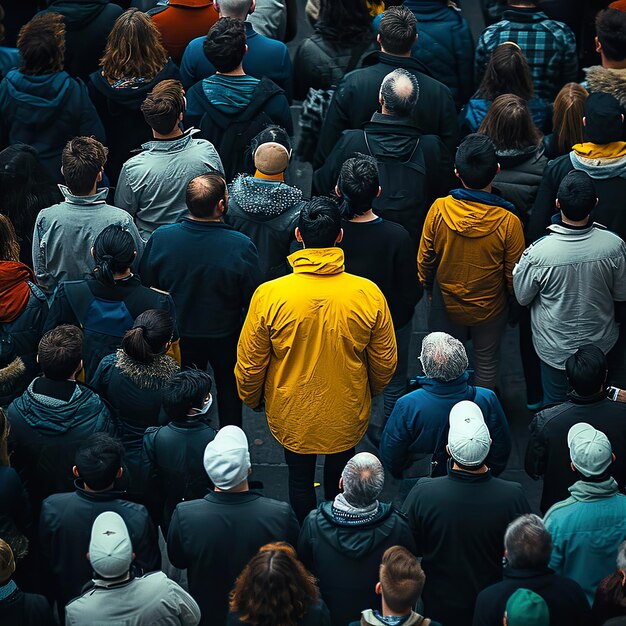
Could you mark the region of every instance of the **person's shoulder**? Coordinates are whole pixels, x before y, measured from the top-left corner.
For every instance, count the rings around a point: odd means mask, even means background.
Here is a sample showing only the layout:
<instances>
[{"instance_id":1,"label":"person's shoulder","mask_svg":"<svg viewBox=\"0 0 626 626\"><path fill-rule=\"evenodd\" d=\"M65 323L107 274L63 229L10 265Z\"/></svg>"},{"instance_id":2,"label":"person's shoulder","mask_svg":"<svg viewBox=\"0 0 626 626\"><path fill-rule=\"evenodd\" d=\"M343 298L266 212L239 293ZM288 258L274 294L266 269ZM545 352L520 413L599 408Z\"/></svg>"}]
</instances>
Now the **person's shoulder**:
<instances>
[{"instance_id":1,"label":"person's shoulder","mask_svg":"<svg viewBox=\"0 0 626 626\"><path fill-rule=\"evenodd\" d=\"M256 500L252 500L253 506L268 514L280 516L286 516L290 517L292 509L289 503L257 494L259 496Z\"/></svg>"},{"instance_id":2,"label":"person's shoulder","mask_svg":"<svg viewBox=\"0 0 626 626\"><path fill-rule=\"evenodd\" d=\"M65 512L78 497L75 491L70 492L58 493L47 496L43 501L42 506L42 518L52 515L59 512Z\"/></svg>"}]
</instances>

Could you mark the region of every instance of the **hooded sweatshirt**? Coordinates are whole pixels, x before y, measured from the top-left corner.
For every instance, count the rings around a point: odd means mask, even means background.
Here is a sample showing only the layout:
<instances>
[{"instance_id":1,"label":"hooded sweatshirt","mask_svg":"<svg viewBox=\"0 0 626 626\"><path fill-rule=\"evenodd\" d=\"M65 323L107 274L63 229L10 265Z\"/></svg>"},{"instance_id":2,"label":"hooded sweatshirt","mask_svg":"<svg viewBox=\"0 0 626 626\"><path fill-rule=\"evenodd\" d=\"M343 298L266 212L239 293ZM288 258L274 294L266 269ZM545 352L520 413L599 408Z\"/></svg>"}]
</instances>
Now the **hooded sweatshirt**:
<instances>
[{"instance_id":1,"label":"hooded sweatshirt","mask_svg":"<svg viewBox=\"0 0 626 626\"><path fill-rule=\"evenodd\" d=\"M524 251L524 237L521 223L514 213L515 209L510 203L491 193L457 188L449 196L436 200L427 215L418 253L418 276L427 291L432 291L435 279L439 284L448 316L455 323L468 326L478 325L498 318L505 310L509 296L513 295L512 274L513 268Z\"/></svg>"},{"instance_id":2,"label":"hooded sweatshirt","mask_svg":"<svg viewBox=\"0 0 626 626\"><path fill-rule=\"evenodd\" d=\"M27 281L34 281L34 275L32 270L22 263L11 261L0 261L0 323L4 324L14 322L24 310L29 300L31 291Z\"/></svg>"},{"instance_id":3,"label":"hooded sweatshirt","mask_svg":"<svg viewBox=\"0 0 626 626\"><path fill-rule=\"evenodd\" d=\"M22 143L32 146L37 149L42 162L55 180L60 181L61 153L67 141L76 136L93 136L105 143L105 133L101 122L82 81L71 78L65 71L42 75L27 75L15 69L10 71L0 85L0 142L4 145Z\"/></svg>"}]
</instances>

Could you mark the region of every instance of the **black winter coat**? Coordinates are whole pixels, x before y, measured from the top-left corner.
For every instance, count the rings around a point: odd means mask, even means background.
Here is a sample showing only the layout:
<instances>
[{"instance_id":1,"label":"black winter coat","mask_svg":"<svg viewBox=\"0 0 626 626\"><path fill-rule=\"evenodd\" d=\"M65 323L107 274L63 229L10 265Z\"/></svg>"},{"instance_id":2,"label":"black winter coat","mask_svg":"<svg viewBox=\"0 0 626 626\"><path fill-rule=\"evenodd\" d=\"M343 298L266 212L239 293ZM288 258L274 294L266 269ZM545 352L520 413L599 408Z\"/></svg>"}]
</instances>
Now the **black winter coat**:
<instances>
[{"instance_id":1,"label":"black winter coat","mask_svg":"<svg viewBox=\"0 0 626 626\"><path fill-rule=\"evenodd\" d=\"M416 554L414 541L406 518L389 504L380 503L378 511L372 519L363 523L345 522L335 516L332 502L325 502L307 516L303 524L298 541L298 556L303 563L317 578L321 594L330 611L333 626L345 626L365 608L380 608L380 598L375 592L381 558L386 549L395 545L401 545Z\"/></svg>"},{"instance_id":2,"label":"black winter coat","mask_svg":"<svg viewBox=\"0 0 626 626\"><path fill-rule=\"evenodd\" d=\"M322 127L314 164L316 168L322 166L344 130L360 128L362 124L370 120L373 114L379 110L379 93L381 84L385 76L397 68L404 68L416 76L421 87L418 101L413 112L413 118L421 134L433 134L439 136L452 155L456 151L458 132L458 125L455 104L449 89L444 85L428 75L428 70L415 59L396 56L381 52L373 52L364 59L363 68L354 71L344 77L335 92Z\"/></svg>"},{"instance_id":3,"label":"black winter coat","mask_svg":"<svg viewBox=\"0 0 626 626\"><path fill-rule=\"evenodd\" d=\"M290 506L286 503L264 497L254 492L248 491L239 493L211 492L201 499L183 502L176 507L169 529L167 540L168 557L174 566L188 569L189 591L200 607L202 613L201 626L220 626L226 623L228 607L228 595L237 577L262 545L276 541L286 541L296 546L298 523Z\"/></svg>"},{"instance_id":4,"label":"black winter coat","mask_svg":"<svg viewBox=\"0 0 626 626\"><path fill-rule=\"evenodd\" d=\"M140 107L148 93L160 82L167 79L180 79L180 73L178 68L170 58L167 64L153 79L131 87L114 88L103 75L101 69L91 73L88 88L89 94L107 133L109 153L106 165L106 172L112 185L116 184L123 163L133 155L133 151L141 149L142 144L152 139L152 130L146 122L141 112Z\"/></svg>"},{"instance_id":5,"label":"black winter coat","mask_svg":"<svg viewBox=\"0 0 626 626\"><path fill-rule=\"evenodd\" d=\"M55 626L56 622L53 617L52 610L45 596L32 593L25 593L16 587L8 596L0 600L0 623L3 626ZM11 581L4 584L12 584Z\"/></svg>"},{"instance_id":6,"label":"black winter coat","mask_svg":"<svg viewBox=\"0 0 626 626\"><path fill-rule=\"evenodd\" d=\"M39 535L41 552L52 574L53 590L54 597L62 608L74 597L80 594L83 585L91 580L92 568L86 557L89 547L93 522L100 513L107 511L114 511L122 517L128 529L135 555L135 564L143 573L160 569L161 559L155 528L144 506L123 499L123 492L118 491L94 492L85 491L81 481L76 481L76 490L72 493L55 494L47 498L42 505L39 527Z\"/></svg>"},{"instance_id":7,"label":"black winter coat","mask_svg":"<svg viewBox=\"0 0 626 626\"><path fill-rule=\"evenodd\" d=\"M504 580L488 587L479 593L476 603L472 626L501 626L507 602L510 596L519 589L529 589L540 595L545 601L549 610L551 626L588 626L590 617L590 609L586 596L579 584L573 580L556 574L551 570L514 569L506 566L503 571Z\"/></svg>"},{"instance_id":8,"label":"black winter coat","mask_svg":"<svg viewBox=\"0 0 626 626\"><path fill-rule=\"evenodd\" d=\"M504 533L509 523L521 515L531 511L520 484L493 477L490 472L475 474L454 470L450 461L447 476L421 479L410 492L403 506L416 541L418 555L422 556L422 567L426 575L426 582L422 596L425 614L445 625L470 626L478 593L484 588L501 580Z\"/></svg>"},{"instance_id":9,"label":"black winter coat","mask_svg":"<svg viewBox=\"0 0 626 626\"><path fill-rule=\"evenodd\" d=\"M526 472L536 480L543 476L543 489L540 508L544 514L553 504L570 497L568 488L578 480L577 475L571 471L569 449L567 445L567 435L572 425L581 422L589 423L609 437L616 460L609 468L610 473L616 480L622 492L626 486L626 404L609 400L606 396L606 391L586 398L571 393L568 401L537 413L530 424L530 437L526 448L525 465Z\"/></svg>"}]
</instances>

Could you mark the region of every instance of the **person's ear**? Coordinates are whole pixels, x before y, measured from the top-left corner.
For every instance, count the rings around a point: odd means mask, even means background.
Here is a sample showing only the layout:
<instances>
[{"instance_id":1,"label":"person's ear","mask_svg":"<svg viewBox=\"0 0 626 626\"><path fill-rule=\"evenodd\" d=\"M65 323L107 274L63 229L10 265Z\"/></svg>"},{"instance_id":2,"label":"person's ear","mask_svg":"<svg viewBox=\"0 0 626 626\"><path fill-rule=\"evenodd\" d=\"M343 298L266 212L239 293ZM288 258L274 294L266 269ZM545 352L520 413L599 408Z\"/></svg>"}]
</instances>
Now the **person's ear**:
<instances>
[{"instance_id":1,"label":"person's ear","mask_svg":"<svg viewBox=\"0 0 626 626\"><path fill-rule=\"evenodd\" d=\"M555 200L555 205L558 210L560 210L561 206L558 197Z\"/></svg>"},{"instance_id":2,"label":"person's ear","mask_svg":"<svg viewBox=\"0 0 626 626\"><path fill-rule=\"evenodd\" d=\"M380 581L376 583L375 588L375 593L378 595L382 595L382 586L380 582Z\"/></svg>"},{"instance_id":3,"label":"person's ear","mask_svg":"<svg viewBox=\"0 0 626 626\"><path fill-rule=\"evenodd\" d=\"M570 462L570 468L572 472L576 472L577 471L572 462Z\"/></svg>"},{"instance_id":4,"label":"person's ear","mask_svg":"<svg viewBox=\"0 0 626 626\"><path fill-rule=\"evenodd\" d=\"M87 551L86 556L87 560L90 561L90 553L88 552Z\"/></svg>"},{"instance_id":5,"label":"person's ear","mask_svg":"<svg viewBox=\"0 0 626 626\"><path fill-rule=\"evenodd\" d=\"M335 242L335 244L340 244L343 238L343 229L340 229L340 231Z\"/></svg>"},{"instance_id":6,"label":"person's ear","mask_svg":"<svg viewBox=\"0 0 626 626\"><path fill-rule=\"evenodd\" d=\"M96 183L101 182L103 178L103 170L101 169L98 173L96 180Z\"/></svg>"},{"instance_id":7,"label":"person's ear","mask_svg":"<svg viewBox=\"0 0 626 626\"><path fill-rule=\"evenodd\" d=\"M496 175L501 172L501 167L499 163L498 162L497 167Z\"/></svg>"},{"instance_id":8,"label":"person's ear","mask_svg":"<svg viewBox=\"0 0 626 626\"><path fill-rule=\"evenodd\" d=\"M134 261L136 259L137 255L137 251L135 250L134 249L133 260Z\"/></svg>"},{"instance_id":9,"label":"person's ear","mask_svg":"<svg viewBox=\"0 0 626 626\"><path fill-rule=\"evenodd\" d=\"M583 116L582 120L583 124L583 126L586 126L586 116Z\"/></svg>"},{"instance_id":10,"label":"person's ear","mask_svg":"<svg viewBox=\"0 0 626 626\"><path fill-rule=\"evenodd\" d=\"M595 50L597 53L601 53L602 49L602 46L600 42L598 37L597 36L594 38L595 44Z\"/></svg>"},{"instance_id":11,"label":"person's ear","mask_svg":"<svg viewBox=\"0 0 626 626\"><path fill-rule=\"evenodd\" d=\"M247 43L245 46L245 53L243 54L247 54L248 52L248 48L249 50Z\"/></svg>"},{"instance_id":12,"label":"person's ear","mask_svg":"<svg viewBox=\"0 0 626 626\"><path fill-rule=\"evenodd\" d=\"M39 356L37 353L36 358L36 362L39 363Z\"/></svg>"},{"instance_id":13,"label":"person's ear","mask_svg":"<svg viewBox=\"0 0 626 626\"><path fill-rule=\"evenodd\" d=\"M136 558L136 553L134 552L132 552L131 560L134 561Z\"/></svg>"},{"instance_id":14,"label":"person's ear","mask_svg":"<svg viewBox=\"0 0 626 626\"><path fill-rule=\"evenodd\" d=\"M343 481L342 477L340 477L339 482L339 487L340 491L343 491Z\"/></svg>"},{"instance_id":15,"label":"person's ear","mask_svg":"<svg viewBox=\"0 0 626 626\"><path fill-rule=\"evenodd\" d=\"M124 471L123 467L120 467L117 472L115 478L117 479L121 478L124 472Z\"/></svg>"},{"instance_id":16,"label":"person's ear","mask_svg":"<svg viewBox=\"0 0 626 626\"><path fill-rule=\"evenodd\" d=\"M461 178L455 166L454 170L454 174L460 181L461 179Z\"/></svg>"},{"instance_id":17,"label":"person's ear","mask_svg":"<svg viewBox=\"0 0 626 626\"><path fill-rule=\"evenodd\" d=\"M76 478L80 478L79 472L77 466L74 465L72 468L72 472L73 474Z\"/></svg>"},{"instance_id":18,"label":"person's ear","mask_svg":"<svg viewBox=\"0 0 626 626\"><path fill-rule=\"evenodd\" d=\"M616 457L615 453L612 453L612 462L615 462L616 458Z\"/></svg>"},{"instance_id":19,"label":"person's ear","mask_svg":"<svg viewBox=\"0 0 626 626\"><path fill-rule=\"evenodd\" d=\"M63 177L64 177L64 172L63 167L62 165L60 170Z\"/></svg>"},{"instance_id":20,"label":"person's ear","mask_svg":"<svg viewBox=\"0 0 626 626\"><path fill-rule=\"evenodd\" d=\"M342 195L339 189L338 185L336 185L334 191L337 197L342 197Z\"/></svg>"},{"instance_id":21,"label":"person's ear","mask_svg":"<svg viewBox=\"0 0 626 626\"><path fill-rule=\"evenodd\" d=\"M249 11L248 12L249 15L253 13L256 9L256 0L252 0Z\"/></svg>"},{"instance_id":22,"label":"person's ear","mask_svg":"<svg viewBox=\"0 0 626 626\"><path fill-rule=\"evenodd\" d=\"M380 35L379 33L376 38L377 43L380 45L381 40Z\"/></svg>"},{"instance_id":23,"label":"person's ear","mask_svg":"<svg viewBox=\"0 0 626 626\"><path fill-rule=\"evenodd\" d=\"M445 450L446 450L447 455L451 457L452 456L450 450L449 446L446 444Z\"/></svg>"},{"instance_id":24,"label":"person's ear","mask_svg":"<svg viewBox=\"0 0 626 626\"><path fill-rule=\"evenodd\" d=\"M183 121L184 115L183 111L181 111L178 117L178 121L179 123Z\"/></svg>"},{"instance_id":25,"label":"person's ear","mask_svg":"<svg viewBox=\"0 0 626 626\"><path fill-rule=\"evenodd\" d=\"M377 198L380 197L380 196L382 192L382 189L379 185L378 190L376 196Z\"/></svg>"},{"instance_id":26,"label":"person's ear","mask_svg":"<svg viewBox=\"0 0 626 626\"><path fill-rule=\"evenodd\" d=\"M92 246L90 250L91 257L95 259L94 251L94 247Z\"/></svg>"},{"instance_id":27,"label":"person's ear","mask_svg":"<svg viewBox=\"0 0 626 626\"><path fill-rule=\"evenodd\" d=\"M303 241L299 227L296 227L294 232L296 241L300 242L298 243L303 243Z\"/></svg>"},{"instance_id":28,"label":"person's ear","mask_svg":"<svg viewBox=\"0 0 626 626\"><path fill-rule=\"evenodd\" d=\"M622 124L624 121L624 115L622 112L621 116Z\"/></svg>"}]
</instances>

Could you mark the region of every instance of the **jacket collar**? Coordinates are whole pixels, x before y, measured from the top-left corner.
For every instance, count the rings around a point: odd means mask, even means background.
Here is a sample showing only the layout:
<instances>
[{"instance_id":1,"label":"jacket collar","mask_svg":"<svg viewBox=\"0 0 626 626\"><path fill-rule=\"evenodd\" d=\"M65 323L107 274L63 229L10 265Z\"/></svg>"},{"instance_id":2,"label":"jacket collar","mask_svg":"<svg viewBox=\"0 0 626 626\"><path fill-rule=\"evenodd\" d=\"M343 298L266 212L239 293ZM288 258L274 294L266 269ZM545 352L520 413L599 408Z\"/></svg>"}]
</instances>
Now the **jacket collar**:
<instances>
[{"instance_id":1,"label":"jacket collar","mask_svg":"<svg viewBox=\"0 0 626 626\"><path fill-rule=\"evenodd\" d=\"M185 215L178 220L178 223L181 223L185 228L189 228L194 230L205 231L208 229L216 229L234 230L231 226L221 221L220 222L208 221L203 221L195 220Z\"/></svg>"},{"instance_id":2,"label":"jacket collar","mask_svg":"<svg viewBox=\"0 0 626 626\"><path fill-rule=\"evenodd\" d=\"M90 492L85 490L84 485L84 481L81 479L76 479L74 483L76 490L76 494L80 497L87 500L94 501L105 502L124 498L125 491L113 489L107 491L97 492Z\"/></svg>"},{"instance_id":3,"label":"jacket collar","mask_svg":"<svg viewBox=\"0 0 626 626\"><path fill-rule=\"evenodd\" d=\"M576 393L577 392L571 391L567 394L569 399L573 404L582 405L589 405L597 403L602 401L607 398L607 390L605 389L595 394L588 396L581 396Z\"/></svg>"},{"instance_id":4,"label":"jacket collar","mask_svg":"<svg viewBox=\"0 0 626 626\"><path fill-rule=\"evenodd\" d=\"M95 194L86 196L79 196L73 195L67 186L60 184L58 186L65 199L65 201L71 204L86 206L97 204L105 204L109 192L109 188L100 188Z\"/></svg>"},{"instance_id":5,"label":"jacket collar","mask_svg":"<svg viewBox=\"0 0 626 626\"><path fill-rule=\"evenodd\" d=\"M289 255L287 259L293 269L294 274L334 275L344 272L345 268L344 261L344 250L338 247L332 247L328 248L304 248Z\"/></svg>"},{"instance_id":6,"label":"jacket collar","mask_svg":"<svg viewBox=\"0 0 626 626\"><path fill-rule=\"evenodd\" d=\"M502 20L507 20L513 22L530 23L534 23L549 20L549 17L537 7L532 7L524 8L518 7L520 8L510 8L503 12Z\"/></svg>"},{"instance_id":7,"label":"jacket collar","mask_svg":"<svg viewBox=\"0 0 626 626\"><path fill-rule=\"evenodd\" d=\"M420 387L425 389L429 392L441 396L450 396L457 395L467 389L469 377L469 372L464 372L461 376L451 381L446 382L433 379L425 376L421 376L417 378Z\"/></svg>"},{"instance_id":8,"label":"jacket collar","mask_svg":"<svg viewBox=\"0 0 626 626\"><path fill-rule=\"evenodd\" d=\"M250 491L233 493L210 491L204 496L204 500L210 503L233 505L250 502L262 497L263 497L260 493L250 490Z\"/></svg>"},{"instance_id":9,"label":"jacket collar","mask_svg":"<svg viewBox=\"0 0 626 626\"><path fill-rule=\"evenodd\" d=\"M503 568L503 574L504 578L515 579L528 579L554 575L554 571L548 568L536 568L530 569L514 568L508 565Z\"/></svg>"},{"instance_id":10,"label":"jacket collar","mask_svg":"<svg viewBox=\"0 0 626 626\"><path fill-rule=\"evenodd\" d=\"M405 117L401 117L394 115L375 112L370 121L363 124L364 130L377 129L383 130L388 133L391 132L400 132L404 131L408 134L419 136L420 132L415 122L412 118Z\"/></svg>"},{"instance_id":11,"label":"jacket collar","mask_svg":"<svg viewBox=\"0 0 626 626\"><path fill-rule=\"evenodd\" d=\"M258 35L258 34L254 29L252 23L248 21L245 21L244 24L245 29L246 39L249 39Z\"/></svg>"},{"instance_id":12,"label":"jacket collar","mask_svg":"<svg viewBox=\"0 0 626 626\"><path fill-rule=\"evenodd\" d=\"M488 482L493 478L490 470L480 474L476 474L459 470L453 469L453 464L452 459L449 459L447 468L448 474L448 478L459 482L470 483L477 483Z\"/></svg>"},{"instance_id":13,"label":"jacket collar","mask_svg":"<svg viewBox=\"0 0 626 626\"><path fill-rule=\"evenodd\" d=\"M547 227L550 232L573 237L578 237L586 235L595 229L603 230L607 229L603 225L593 222L585 227L579 228L571 228L560 222L556 222Z\"/></svg>"},{"instance_id":14,"label":"jacket collar","mask_svg":"<svg viewBox=\"0 0 626 626\"><path fill-rule=\"evenodd\" d=\"M187 146L191 141L193 136L201 131L193 127L186 130L181 136L168 140L152 140L141 145L141 149L146 150L151 150L155 152L167 152L181 150L187 147Z\"/></svg>"},{"instance_id":15,"label":"jacket collar","mask_svg":"<svg viewBox=\"0 0 626 626\"><path fill-rule=\"evenodd\" d=\"M589 501L595 501L611 497L618 493L618 485L614 478L610 477L602 482L589 482L582 480L575 482L569 489L573 499L580 502Z\"/></svg>"},{"instance_id":16,"label":"jacket collar","mask_svg":"<svg viewBox=\"0 0 626 626\"><path fill-rule=\"evenodd\" d=\"M403 69L418 71L431 77L431 73L427 67L423 63L412 57L402 57L379 51L370 52L362 61L362 67L372 66L380 63L392 67L393 69L400 68L405 68Z\"/></svg>"},{"instance_id":17,"label":"jacket collar","mask_svg":"<svg viewBox=\"0 0 626 626\"><path fill-rule=\"evenodd\" d=\"M456 199L464 201L475 202L485 205L497 206L505 209L514 214L518 213L517 212L514 205L498 195L480 190L475 190L463 188L459 188L451 191L451 196Z\"/></svg>"}]
</instances>

